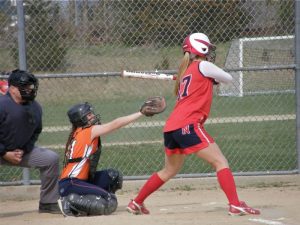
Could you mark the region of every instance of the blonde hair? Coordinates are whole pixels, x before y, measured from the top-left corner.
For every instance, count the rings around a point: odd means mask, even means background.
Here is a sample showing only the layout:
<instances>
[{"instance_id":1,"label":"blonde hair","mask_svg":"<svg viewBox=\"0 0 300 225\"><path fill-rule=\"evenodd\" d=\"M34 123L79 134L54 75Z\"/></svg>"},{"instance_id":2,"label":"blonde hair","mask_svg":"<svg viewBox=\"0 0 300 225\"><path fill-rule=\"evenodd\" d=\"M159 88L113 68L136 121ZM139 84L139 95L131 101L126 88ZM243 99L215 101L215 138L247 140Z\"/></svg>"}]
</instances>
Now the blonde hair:
<instances>
[{"instance_id":1,"label":"blonde hair","mask_svg":"<svg viewBox=\"0 0 300 225\"><path fill-rule=\"evenodd\" d=\"M192 54L188 53L190 52L185 52L183 58L182 57L181 63L178 69L178 73L176 78L176 82L174 88L174 93L176 97L178 95L178 91L180 87L179 88L180 82L180 81L183 75L187 69L188 67L193 61L198 60L207 60L205 59L207 58Z\"/></svg>"},{"instance_id":2,"label":"blonde hair","mask_svg":"<svg viewBox=\"0 0 300 225\"><path fill-rule=\"evenodd\" d=\"M181 78L190 64L191 63L190 54L187 52L186 51L181 61L181 63L178 69L178 73L177 75L175 84L174 88L174 92L175 96L177 96L179 88L180 88L179 86Z\"/></svg>"}]
</instances>

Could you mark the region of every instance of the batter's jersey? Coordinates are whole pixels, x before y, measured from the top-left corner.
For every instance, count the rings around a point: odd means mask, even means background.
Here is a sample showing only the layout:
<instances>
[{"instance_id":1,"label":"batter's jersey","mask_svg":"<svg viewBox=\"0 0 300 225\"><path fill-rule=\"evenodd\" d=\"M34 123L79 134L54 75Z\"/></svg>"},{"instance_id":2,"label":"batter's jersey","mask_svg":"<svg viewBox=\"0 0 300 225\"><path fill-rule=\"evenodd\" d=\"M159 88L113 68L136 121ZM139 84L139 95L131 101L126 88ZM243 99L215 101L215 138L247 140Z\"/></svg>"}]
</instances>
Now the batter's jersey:
<instances>
[{"instance_id":1,"label":"batter's jersey","mask_svg":"<svg viewBox=\"0 0 300 225\"><path fill-rule=\"evenodd\" d=\"M172 131L187 126L185 125L192 124L198 122L204 123L208 116L209 115L212 102L213 92L213 78L206 77L201 73L199 69L199 65L202 61L195 61L190 64L185 73L181 78L179 91L177 96L177 100L174 108L172 112L166 122L164 128L164 132Z\"/></svg>"},{"instance_id":2,"label":"batter's jersey","mask_svg":"<svg viewBox=\"0 0 300 225\"><path fill-rule=\"evenodd\" d=\"M74 132L73 139L71 146L67 155L67 162L72 161L67 163L63 170L61 175L61 179L68 178L77 178L83 180L87 180L89 175L90 161L89 156L97 151L98 147L99 138L94 138L96 139L91 140L91 136L92 126L87 128L79 128ZM83 158L78 163L75 159L78 158Z\"/></svg>"}]
</instances>

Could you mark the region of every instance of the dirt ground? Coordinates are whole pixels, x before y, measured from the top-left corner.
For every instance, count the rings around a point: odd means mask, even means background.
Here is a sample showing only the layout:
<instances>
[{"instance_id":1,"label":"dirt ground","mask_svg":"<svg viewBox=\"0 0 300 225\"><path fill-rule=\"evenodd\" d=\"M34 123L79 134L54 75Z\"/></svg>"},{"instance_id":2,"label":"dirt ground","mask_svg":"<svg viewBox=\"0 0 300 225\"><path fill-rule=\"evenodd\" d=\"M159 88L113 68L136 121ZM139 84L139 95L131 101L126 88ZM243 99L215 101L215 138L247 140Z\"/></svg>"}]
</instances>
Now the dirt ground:
<instances>
[{"instance_id":1,"label":"dirt ground","mask_svg":"<svg viewBox=\"0 0 300 225\"><path fill-rule=\"evenodd\" d=\"M278 225L300 225L300 215L299 211L300 203L300 175L282 175L280 176L236 177L236 182L240 199L245 200L248 204L261 210L261 215L255 216L250 215L233 217L226 214L228 208L226 198L218 186L215 178L203 178L175 179L170 181L161 189L152 195L146 200L146 204L152 214L148 215L139 216L128 214L125 208L130 199L134 197L138 189L145 181L125 181L124 186L122 191L117 192L119 203L117 211L111 215L107 216L83 217L63 217L62 215L40 214L37 212L39 189L39 185L25 186L14 186L0 187L0 225L19 225L23 224L38 225L78 225L82 224L95 225L103 224L108 225L112 224L135 225L183 225L190 224L213 225L253 225L257 224Z\"/></svg>"}]
</instances>

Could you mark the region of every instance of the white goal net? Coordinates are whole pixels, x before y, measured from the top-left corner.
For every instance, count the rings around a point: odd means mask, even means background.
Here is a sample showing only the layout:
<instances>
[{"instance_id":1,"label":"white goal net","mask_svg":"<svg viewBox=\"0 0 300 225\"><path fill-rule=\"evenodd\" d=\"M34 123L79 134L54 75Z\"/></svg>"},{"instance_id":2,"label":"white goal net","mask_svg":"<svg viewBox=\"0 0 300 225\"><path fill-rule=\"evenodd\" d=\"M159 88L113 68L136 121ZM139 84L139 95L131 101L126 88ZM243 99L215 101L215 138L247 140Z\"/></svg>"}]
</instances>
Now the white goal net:
<instances>
[{"instance_id":1,"label":"white goal net","mask_svg":"<svg viewBox=\"0 0 300 225\"><path fill-rule=\"evenodd\" d=\"M287 68L295 63L295 59L294 36L290 35L290 36L255 37L256 38L243 38L232 41L230 48L229 48L225 64L225 69L229 70L232 69L242 69L240 70L229 71L233 78L232 84L228 85L221 85L219 91L219 95L226 96L240 96L255 94L280 93L289 92L294 92L295 76L293 70Z\"/></svg>"}]
</instances>

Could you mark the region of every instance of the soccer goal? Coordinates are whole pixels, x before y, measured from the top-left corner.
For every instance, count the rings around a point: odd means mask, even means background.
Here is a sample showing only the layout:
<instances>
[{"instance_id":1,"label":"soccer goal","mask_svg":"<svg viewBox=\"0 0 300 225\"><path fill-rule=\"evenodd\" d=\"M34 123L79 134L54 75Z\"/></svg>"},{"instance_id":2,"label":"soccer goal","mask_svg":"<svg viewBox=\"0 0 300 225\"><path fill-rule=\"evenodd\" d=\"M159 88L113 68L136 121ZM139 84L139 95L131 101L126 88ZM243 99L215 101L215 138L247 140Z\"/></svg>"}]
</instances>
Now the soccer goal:
<instances>
[{"instance_id":1,"label":"soccer goal","mask_svg":"<svg viewBox=\"0 0 300 225\"><path fill-rule=\"evenodd\" d=\"M219 95L224 96L239 96L259 94L295 92L295 77L294 70L290 69L294 63L295 56L294 39L293 34L288 36L255 37L253 38L243 38L232 41L232 42L228 51L225 63L225 69L227 69L233 77L233 82L229 85L221 85L219 91Z\"/></svg>"}]
</instances>

